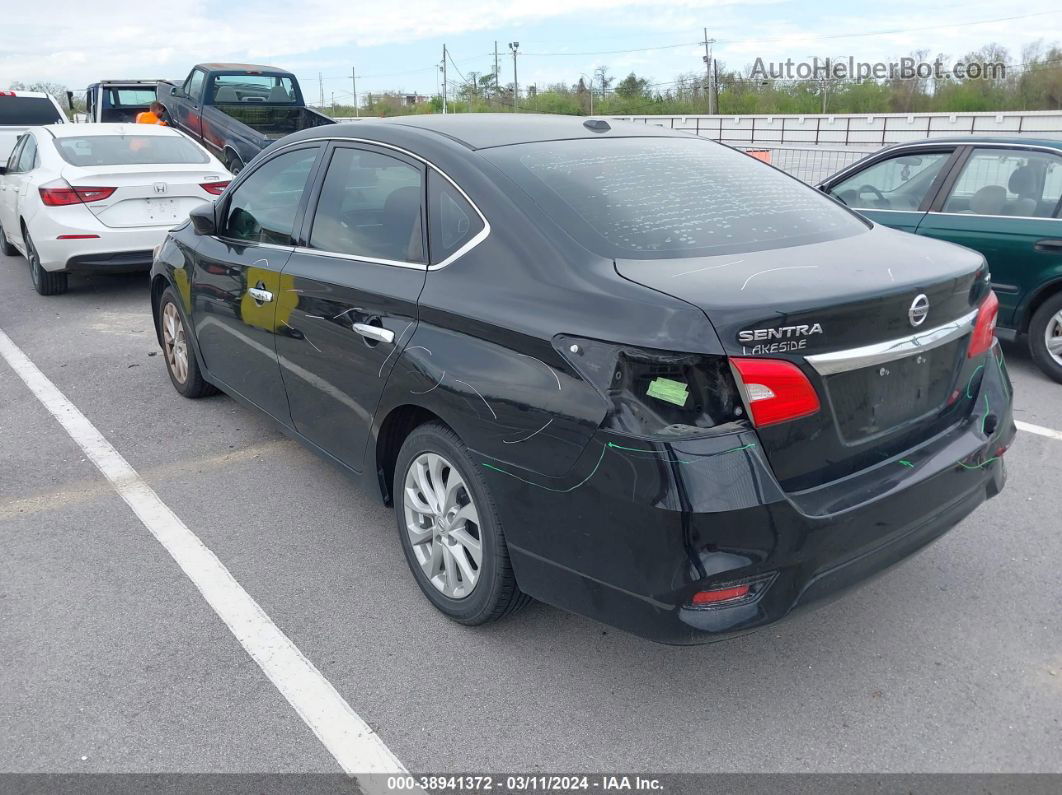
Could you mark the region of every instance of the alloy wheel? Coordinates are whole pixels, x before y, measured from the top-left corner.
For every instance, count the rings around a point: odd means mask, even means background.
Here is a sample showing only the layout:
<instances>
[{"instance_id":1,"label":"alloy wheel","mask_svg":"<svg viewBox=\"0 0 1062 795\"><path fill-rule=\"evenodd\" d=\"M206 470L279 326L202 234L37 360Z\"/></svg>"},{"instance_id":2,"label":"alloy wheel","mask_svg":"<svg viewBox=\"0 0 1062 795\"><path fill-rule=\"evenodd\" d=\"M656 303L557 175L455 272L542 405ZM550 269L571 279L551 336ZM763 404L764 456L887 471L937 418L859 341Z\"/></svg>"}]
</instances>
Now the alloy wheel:
<instances>
[{"instance_id":1,"label":"alloy wheel","mask_svg":"<svg viewBox=\"0 0 1062 795\"><path fill-rule=\"evenodd\" d=\"M1049 319L1046 325L1044 333L1044 342L1046 350L1051 357L1058 365L1062 366L1062 311L1059 311Z\"/></svg>"},{"instance_id":2,"label":"alloy wheel","mask_svg":"<svg viewBox=\"0 0 1062 795\"><path fill-rule=\"evenodd\" d=\"M171 302L166 304L163 310L162 329L164 348L167 364L174 377L179 383L184 384L188 376L188 349L182 321L174 304Z\"/></svg>"},{"instance_id":3,"label":"alloy wheel","mask_svg":"<svg viewBox=\"0 0 1062 795\"><path fill-rule=\"evenodd\" d=\"M482 567L482 541L478 513L469 489L457 469L448 461L437 453L425 452L416 457L408 468L404 481L404 509L406 529L414 555L424 574L436 589L450 599L462 599L468 597L476 587Z\"/></svg>"}]
</instances>

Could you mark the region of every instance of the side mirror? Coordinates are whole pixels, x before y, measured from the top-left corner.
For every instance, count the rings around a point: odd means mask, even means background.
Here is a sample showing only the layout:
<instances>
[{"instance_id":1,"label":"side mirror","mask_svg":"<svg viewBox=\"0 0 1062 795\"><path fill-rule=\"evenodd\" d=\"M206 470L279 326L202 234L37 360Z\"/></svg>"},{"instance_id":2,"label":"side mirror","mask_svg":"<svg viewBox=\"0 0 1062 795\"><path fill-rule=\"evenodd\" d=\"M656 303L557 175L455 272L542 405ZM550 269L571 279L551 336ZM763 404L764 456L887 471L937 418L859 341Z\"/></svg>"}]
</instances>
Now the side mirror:
<instances>
[{"instance_id":1,"label":"side mirror","mask_svg":"<svg viewBox=\"0 0 1062 795\"><path fill-rule=\"evenodd\" d=\"M74 92L67 90L66 93L69 108L72 112L74 109Z\"/></svg>"},{"instance_id":2,"label":"side mirror","mask_svg":"<svg viewBox=\"0 0 1062 795\"><path fill-rule=\"evenodd\" d=\"M0 165L0 176L2 176L7 173L7 169L6 165Z\"/></svg>"},{"instance_id":3,"label":"side mirror","mask_svg":"<svg viewBox=\"0 0 1062 795\"><path fill-rule=\"evenodd\" d=\"M215 216L215 207L213 203L209 202L201 205L191 210L189 214L192 224L196 233L200 235L212 235L216 234L217 228Z\"/></svg>"},{"instance_id":4,"label":"side mirror","mask_svg":"<svg viewBox=\"0 0 1062 795\"><path fill-rule=\"evenodd\" d=\"M179 96L179 91L180 91L179 87L175 86L170 88L170 96Z\"/></svg>"}]
</instances>

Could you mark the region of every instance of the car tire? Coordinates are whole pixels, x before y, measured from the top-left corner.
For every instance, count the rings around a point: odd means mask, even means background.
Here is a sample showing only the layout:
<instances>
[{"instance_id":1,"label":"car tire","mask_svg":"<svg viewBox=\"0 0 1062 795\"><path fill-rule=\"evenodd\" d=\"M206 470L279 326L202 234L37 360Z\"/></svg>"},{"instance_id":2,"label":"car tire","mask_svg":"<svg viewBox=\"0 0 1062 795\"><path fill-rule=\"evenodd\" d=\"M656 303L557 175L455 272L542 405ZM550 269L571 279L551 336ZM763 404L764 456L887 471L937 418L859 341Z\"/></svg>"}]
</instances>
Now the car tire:
<instances>
[{"instance_id":1,"label":"car tire","mask_svg":"<svg viewBox=\"0 0 1062 795\"><path fill-rule=\"evenodd\" d=\"M27 229L23 229L23 237L26 249L26 257L29 263L32 283L37 293L43 296L53 296L67 292L68 282L68 274L64 272L49 272L41 266L39 256Z\"/></svg>"},{"instance_id":2,"label":"car tire","mask_svg":"<svg viewBox=\"0 0 1062 795\"><path fill-rule=\"evenodd\" d=\"M2 224L0 224L0 253L7 256L14 256L18 254L18 250L10 243L4 230Z\"/></svg>"},{"instance_id":3,"label":"car tire","mask_svg":"<svg viewBox=\"0 0 1062 795\"><path fill-rule=\"evenodd\" d=\"M1033 315L1028 330L1028 344L1032 358L1042 371L1055 381L1062 383L1062 348L1057 348L1054 352L1048 347L1052 340L1060 340L1054 345L1062 345L1062 293L1057 293L1042 304Z\"/></svg>"},{"instance_id":4,"label":"car tire","mask_svg":"<svg viewBox=\"0 0 1062 795\"><path fill-rule=\"evenodd\" d=\"M192 399L196 399L216 394L219 390L203 378L183 316L180 310L177 296L171 288L167 288L161 296L158 313L158 330L168 374L175 389L183 396Z\"/></svg>"},{"instance_id":5,"label":"car tire","mask_svg":"<svg viewBox=\"0 0 1062 795\"><path fill-rule=\"evenodd\" d=\"M404 441L396 463L393 490L396 520L403 550L411 570L421 590L437 609L452 619L466 625L480 625L509 615L532 601L520 591L513 572L499 517L486 483L458 435L440 422L430 422L416 428ZM479 563L475 561L475 548L478 541ZM415 493L408 494L407 482Z\"/></svg>"}]
</instances>

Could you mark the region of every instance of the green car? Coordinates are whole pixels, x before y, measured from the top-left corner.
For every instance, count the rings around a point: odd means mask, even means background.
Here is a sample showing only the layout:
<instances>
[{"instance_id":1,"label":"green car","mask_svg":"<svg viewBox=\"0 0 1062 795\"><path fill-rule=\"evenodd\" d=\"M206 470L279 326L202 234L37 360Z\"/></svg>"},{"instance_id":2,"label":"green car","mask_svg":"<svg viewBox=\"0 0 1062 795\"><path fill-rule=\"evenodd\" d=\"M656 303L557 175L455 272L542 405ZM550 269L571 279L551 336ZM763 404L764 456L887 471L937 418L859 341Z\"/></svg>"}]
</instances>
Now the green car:
<instances>
[{"instance_id":1,"label":"green car","mask_svg":"<svg viewBox=\"0 0 1062 795\"><path fill-rule=\"evenodd\" d=\"M967 137L950 139L932 139L893 146L869 156L828 178L817 187L875 222L901 230L957 243L981 252L990 264L992 286L1000 301L997 336L1008 341L1025 335L1033 358L1046 375L1062 383L1062 141L1037 140L1026 138Z\"/></svg>"}]
</instances>

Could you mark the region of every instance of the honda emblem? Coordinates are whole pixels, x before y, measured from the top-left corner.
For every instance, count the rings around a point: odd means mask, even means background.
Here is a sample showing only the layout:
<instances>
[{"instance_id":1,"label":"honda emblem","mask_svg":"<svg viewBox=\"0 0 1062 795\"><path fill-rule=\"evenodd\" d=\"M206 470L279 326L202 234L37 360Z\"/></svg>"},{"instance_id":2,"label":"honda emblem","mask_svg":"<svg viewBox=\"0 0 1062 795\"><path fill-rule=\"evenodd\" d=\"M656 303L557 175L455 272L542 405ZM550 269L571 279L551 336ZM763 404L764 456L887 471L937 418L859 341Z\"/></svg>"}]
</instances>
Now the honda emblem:
<instances>
[{"instance_id":1,"label":"honda emblem","mask_svg":"<svg viewBox=\"0 0 1062 795\"><path fill-rule=\"evenodd\" d=\"M156 194L163 194L167 192L167 184L163 182L154 183L153 189Z\"/></svg>"}]
</instances>

